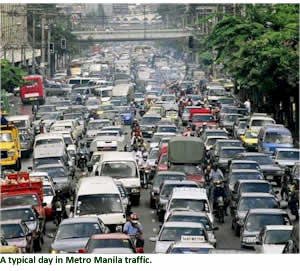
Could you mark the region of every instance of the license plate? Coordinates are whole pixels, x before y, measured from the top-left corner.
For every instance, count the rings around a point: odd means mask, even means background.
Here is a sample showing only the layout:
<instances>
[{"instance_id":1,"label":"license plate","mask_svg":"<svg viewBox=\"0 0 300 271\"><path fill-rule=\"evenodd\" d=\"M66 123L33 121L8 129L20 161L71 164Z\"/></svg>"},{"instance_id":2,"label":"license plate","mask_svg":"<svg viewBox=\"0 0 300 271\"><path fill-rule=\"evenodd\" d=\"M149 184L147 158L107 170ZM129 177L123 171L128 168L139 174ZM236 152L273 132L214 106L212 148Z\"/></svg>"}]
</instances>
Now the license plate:
<instances>
[{"instance_id":1,"label":"license plate","mask_svg":"<svg viewBox=\"0 0 300 271\"><path fill-rule=\"evenodd\" d=\"M56 208L56 211L62 211L62 208Z\"/></svg>"},{"instance_id":2,"label":"license plate","mask_svg":"<svg viewBox=\"0 0 300 271\"><path fill-rule=\"evenodd\" d=\"M269 180L273 180L273 176L267 176L267 178L265 179Z\"/></svg>"},{"instance_id":3,"label":"license plate","mask_svg":"<svg viewBox=\"0 0 300 271\"><path fill-rule=\"evenodd\" d=\"M36 100L36 98L29 98L29 100Z\"/></svg>"}]
</instances>

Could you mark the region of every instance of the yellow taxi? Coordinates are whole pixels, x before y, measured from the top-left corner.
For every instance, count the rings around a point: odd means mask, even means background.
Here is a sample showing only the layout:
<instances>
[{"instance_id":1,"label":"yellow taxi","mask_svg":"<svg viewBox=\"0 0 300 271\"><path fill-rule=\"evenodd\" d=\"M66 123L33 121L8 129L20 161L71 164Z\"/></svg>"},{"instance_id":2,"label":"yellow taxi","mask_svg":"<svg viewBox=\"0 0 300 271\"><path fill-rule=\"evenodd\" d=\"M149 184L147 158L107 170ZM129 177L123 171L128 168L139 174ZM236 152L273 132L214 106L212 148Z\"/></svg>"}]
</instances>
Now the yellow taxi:
<instances>
[{"instance_id":1,"label":"yellow taxi","mask_svg":"<svg viewBox=\"0 0 300 271\"><path fill-rule=\"evenodd\" d=\"M240 138L242 141L245 148L249 151L255 151L257 150L258 140L258 132L255 130L247 129L245 132L245 134L240 136Z\"/></svg>"}]
</instances>

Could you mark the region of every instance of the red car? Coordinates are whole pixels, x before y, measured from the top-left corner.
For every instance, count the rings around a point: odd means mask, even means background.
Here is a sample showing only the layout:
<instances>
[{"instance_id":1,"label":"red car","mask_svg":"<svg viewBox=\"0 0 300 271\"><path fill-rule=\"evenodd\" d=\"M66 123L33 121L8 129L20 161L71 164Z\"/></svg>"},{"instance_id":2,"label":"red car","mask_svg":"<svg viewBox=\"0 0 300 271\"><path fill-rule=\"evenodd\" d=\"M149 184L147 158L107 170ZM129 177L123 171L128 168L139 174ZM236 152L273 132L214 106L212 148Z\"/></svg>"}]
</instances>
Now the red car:
<instances>
[{"instance_id":1,"label":"red car","mask_svg":"<svg viewBox=\"0 0 300 271\"><path fill-rule=\"evenodd\" d=\"M216 125L216 121L212 114L194 114L191 121L192 121L192 126L193 126L197 127L195 128L202 127L205 122L208 127L215 127Z\"/></svg>"},{"instance_id":2,"label":"red car","mask_svg":"<svg viewBox=\"0 0 300 271\"><path fill-rule=\"evenodd\" d=\"M159 160L158 163L157 167L157 171L167 171L168 169L168 158L167 153L165 153L161 155Z\"/></svg>"},{"instance_id":3,"label":"red car","mask_svg":"<svg viewBox=\"0 0 300 271\"><path fill-rule=\"evenodd\" d=\"M185 173L188 180L190 180L194 181L202 186L203 185L205 181L204 176L204 174L201 168L201 167L191 164L180 164L178 165L172 165L169 170L172 171L177 171Z\"/></svg>"}]
</instances>

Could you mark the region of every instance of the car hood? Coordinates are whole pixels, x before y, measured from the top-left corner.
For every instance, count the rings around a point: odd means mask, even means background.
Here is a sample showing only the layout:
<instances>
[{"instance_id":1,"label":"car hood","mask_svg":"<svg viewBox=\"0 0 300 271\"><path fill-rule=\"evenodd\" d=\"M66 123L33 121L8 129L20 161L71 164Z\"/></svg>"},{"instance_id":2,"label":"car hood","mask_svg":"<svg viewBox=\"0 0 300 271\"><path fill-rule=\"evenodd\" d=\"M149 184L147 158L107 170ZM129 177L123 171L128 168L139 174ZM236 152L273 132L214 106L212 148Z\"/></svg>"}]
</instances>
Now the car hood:
<instances>
[{"instance_id":1,"label":"car hood","mask_svg":"<svg viewBox=\"0 0 300 271\"><path fill-rule=\"evenodd\" d=\"M296 162L299 162L296 160L275 160L276 163L277 161L279 165L283 167L290 166L294 166Z\"/></svg>"},{"instance_id":2,"label":"car hood","mask_svg":"<svg viewBox=\"0 0 300 271\"><path fill-rule=\"evenodd\" d=\"M262 253L265 254L282 254L283 250L285 246L286 245L276 245L264 244L262 249Z\"/></svg>"},{"instance_id":3,"label":"car hood","mask_svg":"<svg viewBox=\"0 0 300 271\"><path fill-rule=\"evenodd\" d=\"M157 241L155 247L155 253L166 253L166 252L169 247L173 242L174 241Z\"/></svg>"},{"instance_id":4,"label":"car hood","mask_svg":"<svg viewBox=\"0 0 300 271\"><path fill-rule=\"evenodd\" d=\"M121 179L116 179L121 182L122 182L123 185L127 188L136 187L140 187L140 179L138 178L119 178Z\"/></svg>"},{"instance_id":5,"label":"car hood","mask_svg":"<svg viewBox=\"0 0 300 271\"><path fill-rule=\"evenodd\" d=\"M78 250L85 247L87 242L89 238L85 237L85 238L68 239L58 240L54 241L54 242L51 246L53 250L57 250L58 251L60 250L65 251L71 253L78 252Z\"/></svg>"},{"instance_id":6,"label":"car hood","mask_svg":"<svg viewBox=\"0 0 300 271\"><path fill-rule=\"evenodd\" d=\"M86 136L91 136L91 137L96 135L98 133L96 132L100 130L94 129L96 130L89 130L86 132Z\"/></svg>"}]
</instances>

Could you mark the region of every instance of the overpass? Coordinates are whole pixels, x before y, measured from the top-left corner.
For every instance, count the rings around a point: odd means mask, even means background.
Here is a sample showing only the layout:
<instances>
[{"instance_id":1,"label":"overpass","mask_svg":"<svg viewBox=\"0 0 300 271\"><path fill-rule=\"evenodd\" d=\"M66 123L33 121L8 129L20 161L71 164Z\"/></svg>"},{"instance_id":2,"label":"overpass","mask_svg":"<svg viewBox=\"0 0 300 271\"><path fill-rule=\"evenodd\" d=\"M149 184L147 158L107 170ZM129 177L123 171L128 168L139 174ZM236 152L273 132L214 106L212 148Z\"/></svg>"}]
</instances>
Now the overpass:
<instances>
[{"instance_id":1,"label":"overpass","mask_svg":"<svg viewBox=\"0 0 300 271\"><path fill-rule=\"evenodd\" d=\"M193 31L185 29L157 29L153 30L127 30L97 31L71 31L77 38L78 42L103 42L108 41L106 42L117 41L137 41L158 40L173 39L177 39L186 38L193 35Z\"/></svg>"}]
</instances>

